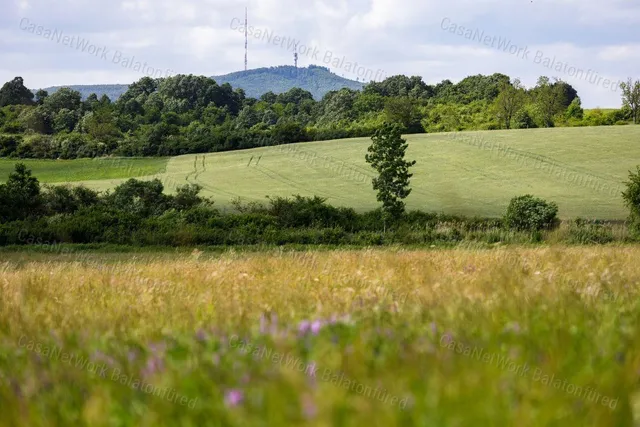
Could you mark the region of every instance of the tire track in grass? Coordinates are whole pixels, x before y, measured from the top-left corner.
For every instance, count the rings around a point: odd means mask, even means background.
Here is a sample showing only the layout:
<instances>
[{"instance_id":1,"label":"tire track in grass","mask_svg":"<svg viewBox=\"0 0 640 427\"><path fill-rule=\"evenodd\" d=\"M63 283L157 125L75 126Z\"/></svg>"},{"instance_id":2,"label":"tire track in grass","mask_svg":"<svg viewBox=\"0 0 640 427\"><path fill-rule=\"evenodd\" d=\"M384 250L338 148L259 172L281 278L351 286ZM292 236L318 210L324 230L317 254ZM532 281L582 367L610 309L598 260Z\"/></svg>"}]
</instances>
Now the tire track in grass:
<instances>
[{"instance_id":1,"label":"tire track in grass","mask_svg":"<svg viewBox=\"0 0 640 427\"><path fill-rule=\"evenodd\" d=\"M205 159L205 155L203 155L202 158L202 171L197 172L197 157L199 156L196 156L196 161L194 165L196 170L196 173L193 179L197 181L199 176L203 173L206 172Z\"/></svg>"},{"instance_id":2,"label":"tire track in grass","mask_svg":"<svg viewBox=\"0 0 640 427\"><path fill-rule=\"evenodd\" d=\"M189 177L190 179L191 175L197 174L197 156L196 154L194 161L194 169L193 171L188 173L185 177L185 181L189 182Z\"/></svg>"},{"instance_id":3,"label":"tire track in grass","mask_svg":"<svg viewBox=\"0 0 640 427\"><path fill-rule=\"evenodd\" d=\"M206 163L205 156L203 156L203 170L199 172L197 170L197 155L194 161L194 171L186 175L185 179L187 183L199 185L204 189L208 190L212 193L219 193L219 195L225 195L228 197L234 197L240 199L244 198L249 200L258 201L262 201L252 196L247 196L243 197L235 193L215 187L202 181L198 180L199 176L204 172L206 172ZM195 177L191 178L192 174Z\"/></svg>"}]
</instances>

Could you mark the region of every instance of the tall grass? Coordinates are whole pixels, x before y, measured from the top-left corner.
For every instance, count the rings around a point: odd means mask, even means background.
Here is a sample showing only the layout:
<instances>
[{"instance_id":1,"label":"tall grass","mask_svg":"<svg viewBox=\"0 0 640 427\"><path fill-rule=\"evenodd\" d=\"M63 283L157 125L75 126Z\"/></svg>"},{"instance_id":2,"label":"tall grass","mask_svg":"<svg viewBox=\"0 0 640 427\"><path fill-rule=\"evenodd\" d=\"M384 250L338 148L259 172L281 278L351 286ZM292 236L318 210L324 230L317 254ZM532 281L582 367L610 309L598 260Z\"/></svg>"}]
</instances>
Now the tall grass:
<instances>
[{"instance_id":1,"label":"tall grass","mask_svg":"<svg viewBox=\"0 0 640 427\"><path fill-rule=\"evenodd\" d=\"M0 262L0 426L203 426L291 425L386 426L526 426L573 425L579 426L634 425L640 420L640 393L640 301L638 295L640 247L554 247L483 250L470 249L411 251L398 249L324 252L211 253L98 255L80 262L58 262L54 256L23 254Z\"/></svg>"}]
</instances>

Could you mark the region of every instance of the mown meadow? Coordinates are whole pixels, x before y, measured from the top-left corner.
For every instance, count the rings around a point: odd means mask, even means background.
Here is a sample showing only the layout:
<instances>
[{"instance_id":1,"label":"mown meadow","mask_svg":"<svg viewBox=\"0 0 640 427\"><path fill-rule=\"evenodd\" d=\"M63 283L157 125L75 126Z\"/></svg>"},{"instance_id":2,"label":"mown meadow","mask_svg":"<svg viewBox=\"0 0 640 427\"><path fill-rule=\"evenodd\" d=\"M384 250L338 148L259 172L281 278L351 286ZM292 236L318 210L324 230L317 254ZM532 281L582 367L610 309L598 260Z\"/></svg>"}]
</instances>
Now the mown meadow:
<instances>
[{"instance_id":1,"label":"mown meadow","mask_svg":"<svg viewBox=\"0 0 640 427\"><path fill-rule=\"evenodd\" d=\"M640 247L632 246L571 247L554 245L542 247L474 248L411 250L392 248L373 250L226 252L91 253L81 258L24 252L2 253L0 270L0 426L286 426L297 425L324 426L632 426L640 422L640 300L638 296Z\"/></svg>"},{"instance_id":2,"label":"mown meadow","mask_svg":"<svg viewBox=\"0 0 640 427\"><path fill-rule=\"evenodd\" d=\"M607 126L595 127L536 129L418 134L406 135L409 146L406 158L418 161L412 169L411 195L406 199L408 210L426 210L458 215L495 217L502 215L511 198L529 193L560 204L559 217L566 219L578 217L618 220L625 220L628 214L620 196L630 170L634 170L639 156L640 126ZM330 205L348 207L364 212L378 207L371 181L376 172L364 161L371 138L353 138L318 142L298 143L225 152L186 155L164 158L107 158L64 160L0 159L0 182L4 181L16 163L23 162L42 183L82 185L101 191L112 190L133 176L143 179L158 178L164 183L166 193L175 193L176 187L190 183L202 186L202 195L213 199L220 209L232 209L234 200L265 202L265 197L290 197L295 194L324 197Z\"/></svg>"},{"instance_id":3,"label":"mown meadow","mask_svg":"<svg viewBox=\"0 0 640 427\"><path fill-rule=\"evenodd\" d=\"M53 184L68 183L89 180L101 180L148 176L164 173L166 168L167 158L113 158L103 157L105 158L63 160L15 159L0 158L0 181L4 182L13 171L16 163L21 162L25 163L43 183Z\"/></svg>"}]
</instances>

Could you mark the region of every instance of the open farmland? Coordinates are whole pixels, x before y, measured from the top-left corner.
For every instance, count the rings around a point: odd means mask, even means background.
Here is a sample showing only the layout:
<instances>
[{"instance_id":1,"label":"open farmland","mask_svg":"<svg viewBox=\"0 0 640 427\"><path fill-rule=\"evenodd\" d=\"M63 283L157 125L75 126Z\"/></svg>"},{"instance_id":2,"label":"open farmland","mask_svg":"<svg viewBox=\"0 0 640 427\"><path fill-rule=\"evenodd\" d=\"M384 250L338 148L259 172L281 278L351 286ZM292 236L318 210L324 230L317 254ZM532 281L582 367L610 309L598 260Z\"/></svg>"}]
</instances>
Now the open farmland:
<instances>
[{"instance_id":1,"label":"open farmland","mask_svg":"<svg viewBox=\"0 0 640 427\"><path fill-rule=\"evenodd\" d=\"M620 196L629 171L634 169L640 154L640 127L636 126L563 128L408 135L407 158L418 160L412 169L411 194L407 200L407 208L475 216L501 216L511 197L529 193L558 203L560 218L582 217L606 219L625 219L628 214ZM337 206L349 206L361 211L373 209L379 206L370 182L375 173L366 163L364 157L371 138L352 139L306 143L229 152L170 157L164 171L136 167L138 160L127 167L136 174L122 176L122 172L110 171L110 162L96 161L98 165L82 183L89 187L102 190L113 188L128 177L147 175L161 179L168 191L186 183L197 183L203 186L203 194L214 198L219 207L229 207L234 199L265 201L265 196L316 195L327 198L328 203ZM56 181L64 174L71 162L62 162Z\"/></svg>"},{"instance_id":2,"label":"open farmland","mask_svg":"<svg viewBox=\"0 0 640 427\"><path fill-rule=\"evenodd\" d=\"M9 159L0 157L0 181L4 182L13 170L16 163L21 162L25 164L42 183L57 184L68 183L76 185L78 181L126 178L133 178L163 173L167 162L167 158L106 158L62 160Z\"/></svg>"},{"instance_id":3,"label":"open farmland","mask_svg":"<svg viewBox=\"0 0 640 427\"><path fill-rule=\"evenodd\" d=\"M636 247L576 248L553 246L535 249L416 251L392 250L283 253L279 251L254 254L162 253L143 255L89 254L79 262L70 256L17 253L5 254L0 270L0 426L145 426L168 425L197 426L293 425L450 426L507 425L631 426L640 421L640 315L638 294L640 249Z\"/></svg>"}]
</instances>

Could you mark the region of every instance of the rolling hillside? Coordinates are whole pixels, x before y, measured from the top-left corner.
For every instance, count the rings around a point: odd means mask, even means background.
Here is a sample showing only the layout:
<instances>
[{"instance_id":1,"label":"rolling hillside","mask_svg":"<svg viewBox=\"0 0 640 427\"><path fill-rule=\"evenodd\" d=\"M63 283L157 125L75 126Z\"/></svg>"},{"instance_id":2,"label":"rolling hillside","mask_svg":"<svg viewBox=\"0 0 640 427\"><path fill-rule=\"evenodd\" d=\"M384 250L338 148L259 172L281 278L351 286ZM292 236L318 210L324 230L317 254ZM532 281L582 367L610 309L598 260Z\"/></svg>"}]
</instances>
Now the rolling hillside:
<instances>
[{"instance_id":1,"label":"rolling hillside","mask_svg":"<svg viewBox=\"0 0 640 427\"><path fill-rule=\"evenodd\" d=\"M219 84L229 83L234 89L242 88L249 97L259 98L264 93L271 91L277 94L285 92L295 87L301 88L312 93L315 99L320 100L327 92L344 88L360 90L365 84L341 77L331 72L327 68L311 65L307 68L288 66L282 66L241 71L219 76L211 77ZM57 86L45 88L50 94L55 92L62 87L69 87L79 92L85 100L91 93L96 93L99 99L104 93L113 101L117 99L128 89L128 85L122 84L105 84L103 85L81 85Z\"/></svg>"},{"instance_id":2,"label":"rolling hillside","mask_svg":"<svg viewBox=\"0 0 640 427\"><path fill-rule=\"evenodd\" d=\"M640 126L620 126L616 127L564 128L409 135L408 158L417 160L411 184L413 191L406 201L409 208L469 215L500 216L512 197L529 193L557 202L562 218L581 217L609 219L625 219L628 213L619 195L630 170L640 163ZM151 165L160 172L145 176L161 178L168 190L189 182L202 185L204 194L213 197L219 207L229 207L232 200L239 197L245 200L265 201L265 196L318 195L327 198L329 203L364 210L372 209L378 206L371 184L373 172L364 159L370 138L353 139L295 144L230 152L180 156L169 159L165 168L160 164ZM143 176L149 166L148 159L135 160L124 168L120 162L132 162L126 160L94 161L95 179L80 181L75 177L67 178L69 163L84 161L50 161L59 165L59 176L53 177L48 166L48 182L71 180L105 191L124 181L124 177L117 179L112 172L108 179L101 179L104 174L103 168L119 168L123 176ZM1 160L0 173L5 177L13 164L11 160ZM34 172L38 177L43 161L32 161Z\"/></svg>"}]
</instances>

